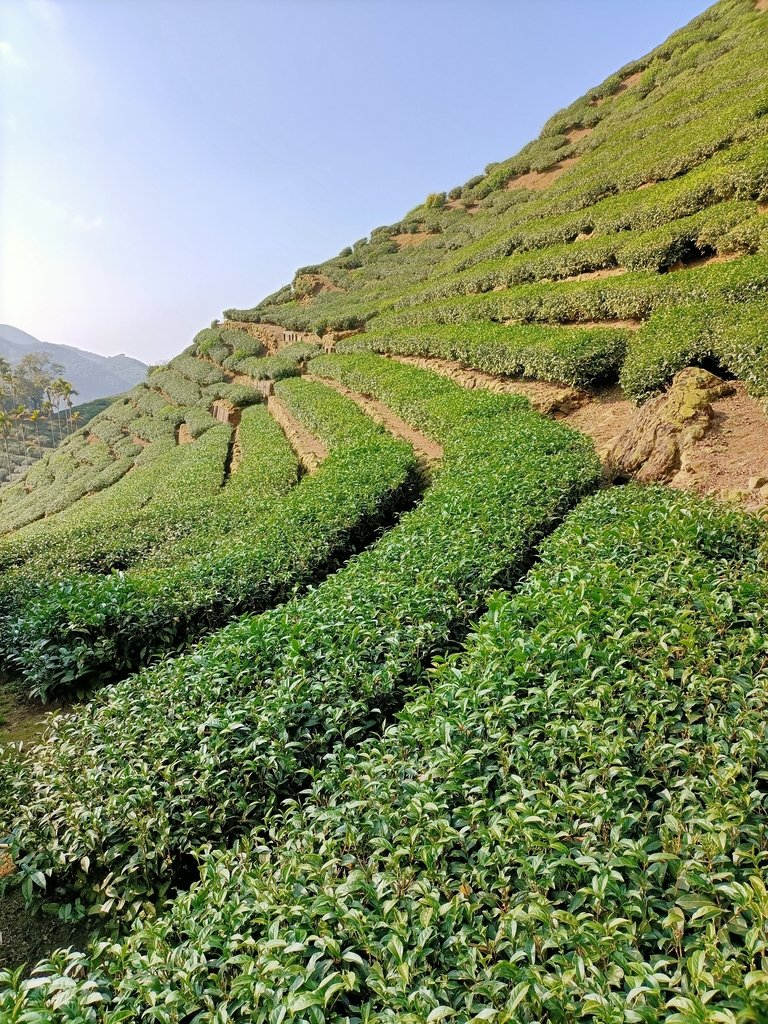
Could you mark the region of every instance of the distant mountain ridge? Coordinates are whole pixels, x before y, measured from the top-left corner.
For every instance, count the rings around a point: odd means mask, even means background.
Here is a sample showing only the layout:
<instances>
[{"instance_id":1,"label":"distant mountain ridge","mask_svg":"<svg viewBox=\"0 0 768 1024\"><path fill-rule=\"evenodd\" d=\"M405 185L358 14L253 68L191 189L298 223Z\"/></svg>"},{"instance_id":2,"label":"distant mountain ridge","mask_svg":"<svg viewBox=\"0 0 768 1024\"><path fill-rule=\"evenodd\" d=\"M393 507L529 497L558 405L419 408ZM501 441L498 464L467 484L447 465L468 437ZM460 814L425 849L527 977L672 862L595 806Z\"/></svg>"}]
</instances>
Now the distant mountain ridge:
<instances>
[{"instance_id":1,"label":"distant mountain ridge","mask_svg":"<svg viewBox=\"0 0 768 1024\"><path fill-rule=\"evenodd\" d=\"M78 402L85 402L122 393L144 380L148 367L142 362L126 355L106 356L82 350L72 346L43 342L24 331L7 324L0 324L0 356L14 363L29 353L45 352L64 367L63 376L75 386Z\"/></svg>"}]
</instances>

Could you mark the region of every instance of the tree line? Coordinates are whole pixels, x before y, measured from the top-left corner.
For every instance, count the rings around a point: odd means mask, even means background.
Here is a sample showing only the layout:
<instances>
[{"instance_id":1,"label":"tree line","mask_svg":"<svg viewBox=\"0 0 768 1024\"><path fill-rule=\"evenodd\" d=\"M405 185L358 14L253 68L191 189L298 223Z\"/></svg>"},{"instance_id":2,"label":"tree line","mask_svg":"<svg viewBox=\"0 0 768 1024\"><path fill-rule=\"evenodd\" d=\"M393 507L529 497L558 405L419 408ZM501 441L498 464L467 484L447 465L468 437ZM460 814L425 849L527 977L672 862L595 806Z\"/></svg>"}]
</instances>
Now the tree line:
<instances>
[{"instance_id":1,"label":"tree line","mask_svg":"<svg viewBox=\"0 0 768 1024\"><path fill-rule=\"evenodd\" d=\"M72 384L63 377L64 367L56 362L46 353L29 353L14 364L0 356L0 438L2 442L2 451L9 478L21 466L28 465L46 448L57 445L76 428L80 413L73 411L73 398L77 393Z\"/></svg>"}]
</instances>

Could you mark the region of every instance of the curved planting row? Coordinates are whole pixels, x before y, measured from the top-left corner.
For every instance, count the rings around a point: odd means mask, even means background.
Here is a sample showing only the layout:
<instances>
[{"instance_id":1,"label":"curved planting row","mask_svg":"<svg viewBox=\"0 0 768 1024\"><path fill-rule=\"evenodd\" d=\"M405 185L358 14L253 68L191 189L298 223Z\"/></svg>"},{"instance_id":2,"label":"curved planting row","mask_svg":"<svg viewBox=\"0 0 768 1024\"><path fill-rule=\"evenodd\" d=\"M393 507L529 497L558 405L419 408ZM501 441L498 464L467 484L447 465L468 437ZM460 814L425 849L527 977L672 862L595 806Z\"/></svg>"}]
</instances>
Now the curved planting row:
<instances>
[{"instance_id":1,"label":"curved planting row","mask_svg":"<svg viewBox=\"0 0 768 1024\"><path fill-rule=\"evenodd\" d=\"M236 529L219 532L215 516L193 534L125 572L100 575L77 573L38 584L25 601L25 569L4 579L3 611L0 627L3 664L22 676L44 695L59 688L125 673L152 657L247 610L259 610L287 597L296 585L309 583L368 540L414 494L416 465L412 450L363 417L354 404L321 385L291 379L278 385L278 392L299 420L306 416L332 451L319 473L286 494L285 474L277 472L287 444L276 426L269 424L272 440L261 453L266 468L260 482L265 492L249 511L241 496L234 495L235 506L226 498L223 506L243 512ZM292 454L284 466L295 481L295 464ZM267 484L277 485L271 496Z\"/></svg>"},{"instance_id":2,"label":"curved planting row","mask_svg":"<svg viewBox=\"0 0 768 1024\"><path fill-rule=\"evenodd\" d=\"M0 567L5 571L0 580L0 603L15 577L23 581L28 591L55 578L68 578L78 572L103 573L127 568L161 548L169 547L181 538L227 531L257 511L253 503L262 503L288 491L298 480L298 462L284 435L261 404L235 410L241 460L236 473L225 480L228 450L232 443L232 426L220 423L192 443L166 446L136 467L114 487L61 513L54 519L36 523L0 540ZM238 496L249 501L244 507Z\"/></svg>"},{"instance_id":3,"label":"curved planting row","mask_svg":"<svg viewBox=\"0 0 768 1024\"><path fill-rule=\"evenodd\" d=\"M532 324L505 325L483 322L456 326L448 324L428 324L389 331L378 329L340 341L336 346L338 353L374 352L455 360L467 367L488 373L551 380L577 387L588 387L604 380L616 378L625 358L630 331L619 328L603 327L594 329Z\"/></svg>"},{"instance_id":4,"label":"curved planting row","mask_svg":"<svg viewBox=\"0 0 768 1024\"><path fill-rule=\"evenodd\" d=\"M338 747L299 804L288 805L269 830L203 860L201 882L122 943L94 947L90 957L60 955L27 984L5 974L7 1011L38 1013L34 1020L134 1021L413 1021L616 1021L733 1024L767 1019L768 1011L765 776L768 772L766 648L768 577L764 561L765 526L743 515L673 491L632 487L587 499L543 547L541 561L515 596L497 594L464 653L450 657L411 696L393 727L355 748Z\"/></svg>"},{"instance_id":5,"label":"curved planting row","mask_svg":"<svg viewBox=\"0 0 768 1024\"><path fill-rule=\"evenodd\" d=\"M97 910L135 914L173 885L175 869L206 842L225 843L260 822L273 805L305 783L312 770L337 743L353 744L401 701L403 687L416 681L432 657L463 635L495 587L513 583L525 569L536 542L575 501L599 482L599 464L587 439L532 412L523 400L480 392L471 394L434 375L368 356L358 363L381 381L377 394L444 445L444 465L420 504L374 545L304 597L226 628L189 653L117 684L74 714L60 719L48 743L36 749L27 762L6 766L3 804L14 834L12 854L29 894L40 885L54 898L72 897ZM365 472L371 452L361 449L346 470L353 477Z\"/></svg>"}]
</instances>

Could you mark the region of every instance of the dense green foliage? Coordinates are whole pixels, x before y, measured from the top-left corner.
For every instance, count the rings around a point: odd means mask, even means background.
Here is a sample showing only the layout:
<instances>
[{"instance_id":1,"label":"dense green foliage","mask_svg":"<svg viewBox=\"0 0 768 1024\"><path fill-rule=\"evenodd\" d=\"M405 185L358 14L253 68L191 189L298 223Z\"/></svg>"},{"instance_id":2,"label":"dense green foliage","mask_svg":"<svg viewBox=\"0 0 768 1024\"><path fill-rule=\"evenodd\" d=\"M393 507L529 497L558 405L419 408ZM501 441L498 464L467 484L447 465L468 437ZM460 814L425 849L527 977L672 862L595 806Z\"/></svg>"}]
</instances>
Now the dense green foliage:
<instances>
[{"instance_id":1,"label":"dense green foliage","mask_svg":"<svg viewBox=\"0 0 768 1024\"><path fill-rule=\"evenodd\" d=\"M586 439L531 412L522 400L466 391L430 374L368 356L317 360L320 371L360 382L445 443L445 464L419 506L378 542L307 596L227 628L191 653L123 682L60 724L50 742L35 752L5 799L16 810L14 850L29 889L45 880L55 894L57 884L73 888L83 903L134 913L172 880L174 860L205 842L235 836L302 781L306 772L338 741L348 742L381 721L405 682L413 682L433 654L464 633L492 589L518 577L536 540L580 495L596 485L600 467Z\"/></svg>"},{"instance_id":2,"label":"dense green foliage","mask_svg":"<svg viewBox=\"0 0 768 1024\"><path fill-rule=\"evenodd\" d=\"M178 542L162 545L128 570L100 575L91 572L69 573L29 586L38 571L37 563L6 575L0 585L2 656L6 667L23 676L40 694L125 672L197 634L223 623L239 612L264 608L288 596L296 585L311 582L369 538L411 494L415 464L412 452L362 415L350 401L320 385L297 380L282 382L277 392L298 419L308 421L331 451L317 475L290 489L296 478L295 462L278 427L265 413L259 422L258 444L250 474L230 500L210 503L210 513Z\"/></svg>"},{"instance_id":3,"label":"dense green foliage","mask_svg":"<svg viewBox=\"0 0 768 1024\"><path fill-rule=\"evenodd\" d=\"M513 396L474 389L373 353L442 357L483 371L587 387L615 379L638 401L663 390L681 367L718 364L768 399L768 15L749 0L722 0L678 34L554 116L532 144L312 267L258 305L201 331L190 346L0 494L0 657L41 693L122 676L54 720L40 746L0 750L0 832L16 870L5 883L67 920L92 919L103 938L84 952L56 953L29 977L0 970L0 1020L9 1024L223 1024L241 1022L332 1024L573 1024L746 1024L768 1020L768 731L768 530L765 519L662 487L604 487L591 443ZM442 463L425 472L410 447L375 424L336 384L381 404L442 446ZM276 418L282 406L330 451L315 475L303 476Z\"/></svg>"},{"instance_id":4,"label":"dense green foliage","mask_svg":"<svg viewBox=\"0 0 768 1024\"><path fill-rule=\"evenodd\" d=\"M768 575L760 553L766 530L747 517L666 490L626 488L585 501L542 550L542 559L516 596L497 595L463 654L451 656L424 679L382 738L335 750L301 802L287 805L268 830L203 862L202 881L177 899L171 910L118 946L96 949L84 984L59 975L27 992L26 1005L41 1005L53 994L92 1020L102 999L113 1013L97 1019L272 1021L276 1012L311 1021L423 1020L673 1021L682 1024L762 1020L768 1009L768 976L764 959L768 900L762 878L768 844L763 791L768 762L764 724L768 700L765 648Z\"/></svg>"},{"instance_id":5,"label":"dense green foliage","mask_svg":"<svg viewBox=\"0 0 768 1024\"><path fill-rule=\"evenodd\" d=\"M370 351L457 360L467 366L490 373L552 380L576 386L586 386L604 379L615 378L622 364L627 344L628 331L608 328L566 330L545 325L504 326L500 324L481 322L459 327L448 324L432 324L411 328L372 331L343 340L337 344L336 350L343 353Z\"/></svg>"},{"instance_id":6,"label":"dense green foliage","mask_svg":"<svg viewBox=\"0 0 768 1024\"><path fill-rule=\"evenodd\" d=\"M348 251L311 269L337 287L298 299L294 288L284 288L251 310L228 310L234 320L280 324L291 330L366 329L375 351L396 344L399 351L453 357L479 369L587 385L618 375L625 352L605 335L608 353L593 353L591 340L556 329L559 324L649 318L655 310L713 302L725 304L724 335L735 305L767 289L768 175L768 40L764 12L755 11L752 0L722 0L647 56L631 64L548 121L539 137L513 158L493 165L462 187L434 194L395 225L378 228ZM735 375L750 365L747 381L757 395L768 394L764 333L743 331L701 356L702 345L692 348L685 312L665 318L666 339L653 328L636 334L623 378L633 397L642 398L666 386L683 359L717 358ZM508 323L550 325L547 332L514 338L501 328ZM525 177L529 172L559 171L543 188ZM424 234L419 245L401 247L392 240L416 231ZM711 256L734 258L731 264L696 267L697 263Z\"/></svg>"},{"instance_id":7,"label":"dense green foliage","mask_svg":"<svg viewBox=\"0 0 768 1024\"><path fill-rule=\"evenodd\" d=\"M154 475L165 494L171 493L162 480L162 472L174 472L175 463L198 458L185 452L169 453L184 430L195 440L214 428L219 421L212 414L214 403L221 400L238 409L262 400L259 382L298 374L300 361L306 358L305 347L293 355L289 350L278 357L257 358L264 349L262 342L237 329L222 328L200 331L193 345L166 365L151 370L146 381L107 408L32 467L23 480L0 490L0 531L9 532L72 508L74 521L103 506L93 498L122 479L127 500L117 499L117 506L129 506L129 495L137 484L126 476L165 457L164 467L156 466ZM227 368L232 361L249 365L249 371ZM246 374L239 384L231 379L237 372ZM168 511L178 529L180 517ZM185 494L182 505L191 499ZM129 513L123 508L123 519Z\"/></svg>"}]
</instances>

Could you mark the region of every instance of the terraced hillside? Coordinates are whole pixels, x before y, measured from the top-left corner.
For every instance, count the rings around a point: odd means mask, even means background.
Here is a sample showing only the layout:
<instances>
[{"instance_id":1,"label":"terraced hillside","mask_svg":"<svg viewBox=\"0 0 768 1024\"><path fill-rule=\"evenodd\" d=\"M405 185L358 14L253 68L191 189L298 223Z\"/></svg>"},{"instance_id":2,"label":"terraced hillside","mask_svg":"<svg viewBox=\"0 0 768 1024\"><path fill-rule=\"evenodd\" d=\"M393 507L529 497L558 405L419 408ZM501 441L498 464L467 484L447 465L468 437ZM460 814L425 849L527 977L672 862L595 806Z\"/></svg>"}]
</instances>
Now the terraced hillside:
<instances>
[{"instance_id":1,"label":"terraced hillside","mask_svg":"<svg viewBox=\"0 0 768 1024\"><path fill-rule=\"evenodd\" d=\"M0 1020L11 1022L389 1022L653 1022L733 1024L768 1020L768 731L768 543L766 517L695 493L702 481L647 484L662 452L677 474L683 449L738 423L768 472L764 399L768 398L768 9L749 0L722 0L698 20L549 121L538 141L446 196L440 195L326 263L299 271L290 287L198 334L191 345L0 494L0 665L8 682L64 704L39 742L0 750ZM755 508L768 478L754 478Z\"/></svg>"}]
</instances>

